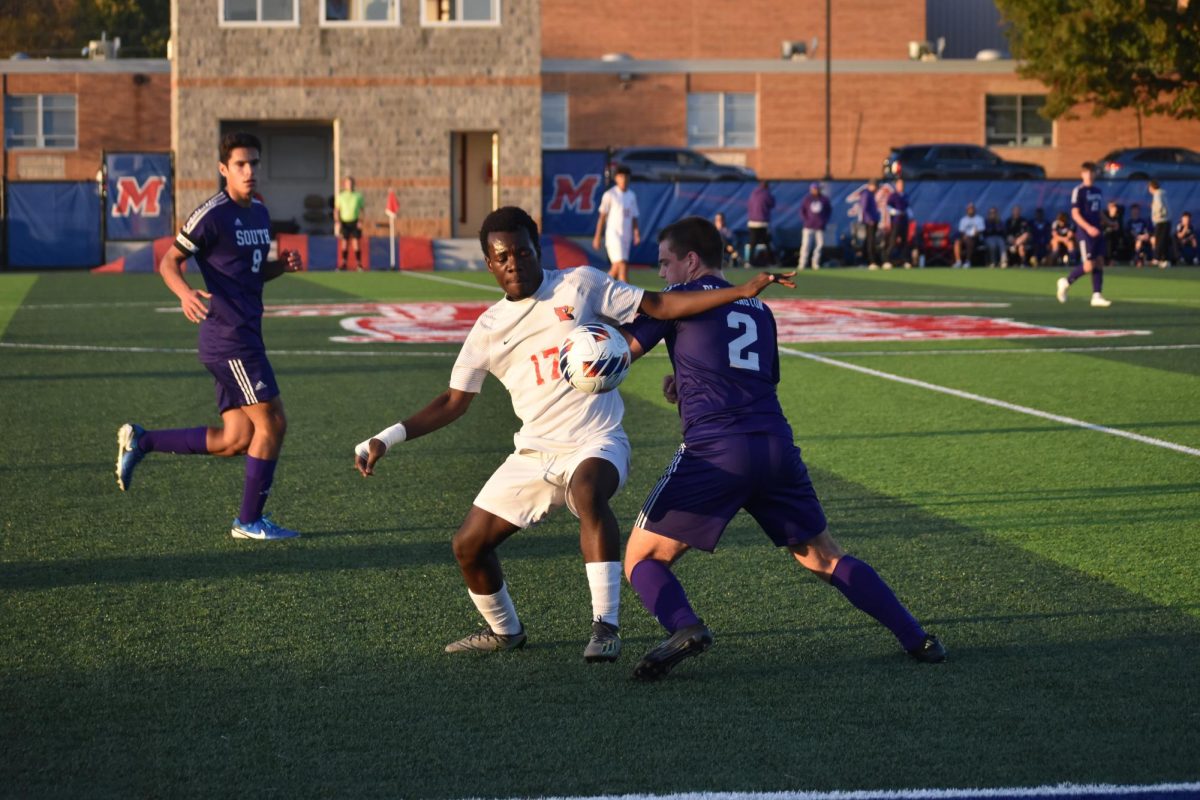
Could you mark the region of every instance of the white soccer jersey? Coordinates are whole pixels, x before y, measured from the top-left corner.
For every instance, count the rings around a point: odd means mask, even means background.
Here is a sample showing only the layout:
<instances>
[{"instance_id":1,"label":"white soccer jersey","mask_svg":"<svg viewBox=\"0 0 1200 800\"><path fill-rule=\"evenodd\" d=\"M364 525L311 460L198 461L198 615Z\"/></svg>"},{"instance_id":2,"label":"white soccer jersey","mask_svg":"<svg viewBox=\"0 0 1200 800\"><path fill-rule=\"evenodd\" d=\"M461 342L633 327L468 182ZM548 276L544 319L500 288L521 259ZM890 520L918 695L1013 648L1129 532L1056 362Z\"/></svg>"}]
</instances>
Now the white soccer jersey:
<instances>
[{"instance_id":1,"label":"white soccer jersey","mask_svg":"<svg viewBox=\"0 0 1200 800\"><path fill-rule=\"evenodd\" d=\"M598 435L620 429L624 405L617 391L592 396L576 390L561 378L558 366L558 347L572 328L591 322L625 323L635 318L645 290L612 279L598 269L586 266L565 270L545 271L542 284L532 296L515 302L504 298L485 311L471 328L453 368L449 387L478 394L488 372L496 376L510 392L514 411L523 423L513 440L517 451L569 452Z\"/></svg>"},{"instance_id":2,"label":"white soccer jersey","mask_svg":"<svg viewBox=\"0 0 1200 800\"><path fill-rule=\"evenodd\" d=\"M620 244L627 253L633 238L633 220L640 215L636 196L632 190L621 191L616 185L604 192L600 206L601 215L607 214L605 226L605 243Z\"/></svg>"}]
</instances>

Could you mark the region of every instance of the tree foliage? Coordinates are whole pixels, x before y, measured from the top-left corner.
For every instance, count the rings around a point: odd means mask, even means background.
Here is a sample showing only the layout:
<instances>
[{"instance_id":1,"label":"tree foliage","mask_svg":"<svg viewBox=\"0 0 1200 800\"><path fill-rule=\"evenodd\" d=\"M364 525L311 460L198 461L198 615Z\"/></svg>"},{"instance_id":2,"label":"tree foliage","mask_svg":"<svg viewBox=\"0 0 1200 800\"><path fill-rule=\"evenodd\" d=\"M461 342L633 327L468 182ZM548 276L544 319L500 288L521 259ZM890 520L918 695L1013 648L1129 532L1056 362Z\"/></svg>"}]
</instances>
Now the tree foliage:
<instances>
[{"instance_id":1,"label":"tree foliage","mask_svg":"<svg viewBox=\"0 0 1200 800\"><path fill-rule=\"evenodd\" d=\"M0 59L21 51L33 57L77 57L91 40L99 39L104 32L111 39L120 36L122 57L165 57L169 34L170 0L4 0L0 0Z\"/></svg>"},{"instance_id":2,"label":"tree foliage","mask_svg":"<svg viewBox=\"0 0 1200 800\"><path fill-rule=\"evenodd\" d=\"M1022 61L1017 70L1020 76L1039 80L1049 88L1044 114L1052 119L1062 116L1079 104L1091 104L1097 115L1130 107L1146 115L1161 114L1183 119L1200 118L1200 2L1184 0L995 0L1002 14L1009 23L1009 38L1014 57Z\"/></svg>"}]
</instances>

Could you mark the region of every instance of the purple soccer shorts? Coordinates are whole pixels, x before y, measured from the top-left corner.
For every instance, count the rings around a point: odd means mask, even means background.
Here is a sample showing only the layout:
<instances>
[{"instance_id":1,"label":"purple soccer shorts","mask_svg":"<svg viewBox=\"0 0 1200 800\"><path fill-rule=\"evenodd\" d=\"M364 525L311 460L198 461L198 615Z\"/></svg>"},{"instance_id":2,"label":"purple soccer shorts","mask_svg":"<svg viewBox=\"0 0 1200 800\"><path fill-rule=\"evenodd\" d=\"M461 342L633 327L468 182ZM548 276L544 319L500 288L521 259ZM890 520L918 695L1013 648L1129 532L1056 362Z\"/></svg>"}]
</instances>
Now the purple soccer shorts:
<instances>
[{"instance_id":1,"label":"purple soccer shorts","mask_svg":"<svg viewBox=\"0 0 1200 800\"><path fill-rule=\"evenodd\" d=\"M265 356L251 356L203 363L214 376L217 406L221 414L232 408L267 402L280 394L274 373L269 362Z\"/></svg>"},{"instance_id":2,"label":"purple soccer shorts","mask_svg":"<svg viewBox=\"0 0 1200 800\"><path fill-rule=\"evenodd\" d=\"M826 530L827 521L798 449L790 440L766 434L749 434L682 445L645 502L634 526L709 552L714 550L730 520L744 507L777 546L799 545Z\"/></svg>"}]
</instances>

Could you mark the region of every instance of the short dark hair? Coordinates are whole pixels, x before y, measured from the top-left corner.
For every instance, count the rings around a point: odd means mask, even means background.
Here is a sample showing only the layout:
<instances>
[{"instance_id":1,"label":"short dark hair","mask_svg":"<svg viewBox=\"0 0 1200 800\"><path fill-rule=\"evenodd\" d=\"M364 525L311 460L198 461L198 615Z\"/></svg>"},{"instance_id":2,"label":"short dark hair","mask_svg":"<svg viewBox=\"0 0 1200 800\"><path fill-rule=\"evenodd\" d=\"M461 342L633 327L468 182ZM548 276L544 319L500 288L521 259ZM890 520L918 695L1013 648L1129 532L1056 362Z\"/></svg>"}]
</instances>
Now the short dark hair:
<instances>
[{"instance_id":1,"label":"short dark hair","mask_svg":"<svg viewBox=\"0 0 1200 800\"><path fill-rule=\"evenodd\" d=\"M631 176L631 169L626 165L621 164L617 167L614 174L619 175Z\"/></svg>"},{"instance_id":2,"label":"short dark hair","mask_svg":"<svg viewBox=\"0 0 1200 800\"><path fill-rule=\"evenodd\" d=\"M1096 171L1096 164L1090 161L1086 161L1081 164L1081 169L1086 169L1090 171Z\"/></svg>"},{"instance_id":3,"label":"short dark hair","mask_svg":"<svg viewBox=\"0 0 1200 800\"><path fill-rule=\"evenodd\" d=\"M1160 188L1159 182L1155 179L1151 179L1148 184L1152 189L1156 189Z\"/></svg>"},{"instance_id":4,"label":"short dark hair","mask_svg":"<svg viewBox=\"0 0 1200 800\"><path fill-rule=\"evenodd\" d=\"M514 206L506 206L495 210L486 217L479 231L479 238L482 250L486 259L489 255L488 244L488 236L492 233L514 233L523 229L528 232L540 261L542 252L539 233L536 223L525 210Z\"/></svg>"},{"instance_id":5,"label":"short dark hair","mask_svg":"<svg viewBox=\"0 0 1200 800\"><path fill-rule=\"evenodd\" d=\"M690 216L677 221L661 229L658 235L658 242L670 241L670 250L680 259L690 252L695 252L706 267L719 269L722 262L723 243L719 232L713 223L706 219L696 216Z\"/></svg>"},{"instance_id":6,"label":"short dark hair","mask_svg":"<svg viewBox=\"0 0 1200 800\"><path fill-rule=\"evenodd\" d=\"M231 131L223 135L220 141L219 154L220 163L227 164L234 148L254 148L261 156L262 148L260 140L254 135L244 131Z\"/></svg>"}]
</instances>

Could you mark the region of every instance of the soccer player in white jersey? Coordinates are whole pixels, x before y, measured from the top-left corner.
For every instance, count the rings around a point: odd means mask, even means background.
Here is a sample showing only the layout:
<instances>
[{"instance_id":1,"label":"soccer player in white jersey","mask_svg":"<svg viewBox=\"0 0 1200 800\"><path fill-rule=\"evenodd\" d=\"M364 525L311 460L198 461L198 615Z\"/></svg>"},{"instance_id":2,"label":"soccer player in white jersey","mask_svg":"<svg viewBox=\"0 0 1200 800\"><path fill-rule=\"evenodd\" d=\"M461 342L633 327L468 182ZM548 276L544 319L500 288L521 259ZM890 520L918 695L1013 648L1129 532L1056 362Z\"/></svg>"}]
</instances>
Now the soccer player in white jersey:
<instances>
[{"instance_id":1,"label":"soccer player in white jersey","mask_svg":"<svg viewBox=\"0 0 1200 800\"><path fill-rule=\"evenodd\" d=\"M594 248L599 249L603 233L606 252L611 264L609 276L623 282L628 280L628 263L632 247L640 243L639 212L637 196L629 187L632 172L626 165L617 168L614 178L615 185L607 190L602 197L597 225L593 240Z\"/></svg>"},{"instance_id":2,"label":"soccer player in white jersey","mask_svg":"<svg viewBox=\"0 0 1200 800\"><path fill-rule=\"evenodd\" d=\"M453 539L453 550L471 598L487 626L446 646L446 652L485 652L515 649L526 643L526 633L513 605L496 551L509 536L540 521L554 509L565 504L580 520L580 544L592 599L592 632L583 654L588 662L615 661L620 652L618 617L621 574L619 526L608 502L627 480L631 448L621 425L623 406L619 393L587 394L574 389L559 375L558 346L574 327L596 321L629 322L640 312L659 319L677 319L758 294L769 284L787 278L764 272L742 286L701 292L656 293L616 281L594 267L543 271L537 226L524 210L509 206L490 213L479 232L487 266L506 295L479 318L468 335L451 374L449 388L420 411L356 446L356 468L365 476L372 475L377 461L394 445L440 429L464 415L489 372L505 384L522 427L514 437L515 450L484 485Z\"/></svg>"}]
</instances>

